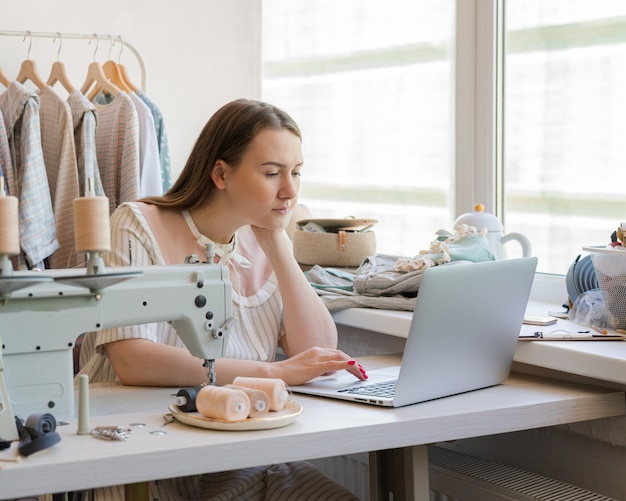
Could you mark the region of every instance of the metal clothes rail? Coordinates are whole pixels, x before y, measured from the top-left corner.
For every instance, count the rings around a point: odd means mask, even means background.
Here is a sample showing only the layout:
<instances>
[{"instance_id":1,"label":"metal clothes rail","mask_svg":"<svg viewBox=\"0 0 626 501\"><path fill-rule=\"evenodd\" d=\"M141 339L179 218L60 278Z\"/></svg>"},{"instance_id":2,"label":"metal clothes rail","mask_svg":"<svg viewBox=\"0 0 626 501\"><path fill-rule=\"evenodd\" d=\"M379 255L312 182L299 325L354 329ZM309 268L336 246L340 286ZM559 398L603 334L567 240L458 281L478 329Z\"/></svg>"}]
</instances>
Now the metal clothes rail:
<instances>
[{"instance_id":1,"label":"metal clothes rail","mask_svg":"<svg viewBox=\"0 0 626 501\"><path fill-rule=\"evenodd\" d=\"M6 30L0 30L0 36L21 37L25 40L27 38L50 38L55 39L59 38L62 41L68 39L79 39L99 42L100 41L117 42L121 44L120 55L126 47L135 55L139 65L141 73L141 89L146 90L147 74L146 67L141 53L134 46L123 39L121 35L99 34L95 33L89 34L65 33L59 32L14 31Z\"/></svg>"}]
</instances>

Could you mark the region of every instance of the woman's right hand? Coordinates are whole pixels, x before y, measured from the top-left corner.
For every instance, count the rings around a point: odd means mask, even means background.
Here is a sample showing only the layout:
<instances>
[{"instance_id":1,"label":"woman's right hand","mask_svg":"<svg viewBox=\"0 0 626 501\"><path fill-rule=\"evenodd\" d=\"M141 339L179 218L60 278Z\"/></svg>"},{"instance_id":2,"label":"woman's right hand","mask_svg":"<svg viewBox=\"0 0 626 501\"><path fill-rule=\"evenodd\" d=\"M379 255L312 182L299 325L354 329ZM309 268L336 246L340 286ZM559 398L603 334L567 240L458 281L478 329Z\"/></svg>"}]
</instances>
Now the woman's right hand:
<instances>
[{"instance_id":1,"label":"woman's right hand","mask_svg":"<svg viewBox=\"0 0 626 501\"><path fill-rule=\"evenodd\" d=\"M358 362L343 352L339 350L327 348L313 347L292 356L284 360L274 362L275 369L277 369L277 377L281 378L287 385L298 385L303 384L318 376L331 374L342 370L346 370L358 379L363 380L367 379L367 373Z\"/></svg>"}]
</instances>

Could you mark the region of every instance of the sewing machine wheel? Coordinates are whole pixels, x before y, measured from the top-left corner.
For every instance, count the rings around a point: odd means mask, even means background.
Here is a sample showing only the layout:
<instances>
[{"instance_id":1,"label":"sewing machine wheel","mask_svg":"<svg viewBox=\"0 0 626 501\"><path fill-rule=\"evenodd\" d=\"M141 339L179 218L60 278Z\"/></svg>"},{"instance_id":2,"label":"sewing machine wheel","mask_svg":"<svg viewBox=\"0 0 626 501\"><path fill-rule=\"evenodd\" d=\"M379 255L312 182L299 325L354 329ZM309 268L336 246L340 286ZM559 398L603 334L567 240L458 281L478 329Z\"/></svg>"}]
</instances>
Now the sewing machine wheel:
<instances>
[{"instance_id":1,"label":"sewing machine wheel","mask_svg":"<svg viewBox=\"0 0 626 501\"><path fill-rule=\"evenodd\" d=\"M31 274L27 275L17 275L5 276L0 276L0 296L4 296L21 289L43 282L52 282L53 278L50 276Z\"/></svg>"},{"instance_id":2,"label":"sewing machine wheel","mask_svg":"<svg viewBox=\"0 0 626 501\"><path fill-rule=\"evenodd\" d=\"M55 277L55 281L63 282L67 284L86 288L92 291L99 291L123 281L142 275L144 273L138 269L133 271L130 271L92 275L73 275L61 277Z\"/></svg>"}]
</instances>

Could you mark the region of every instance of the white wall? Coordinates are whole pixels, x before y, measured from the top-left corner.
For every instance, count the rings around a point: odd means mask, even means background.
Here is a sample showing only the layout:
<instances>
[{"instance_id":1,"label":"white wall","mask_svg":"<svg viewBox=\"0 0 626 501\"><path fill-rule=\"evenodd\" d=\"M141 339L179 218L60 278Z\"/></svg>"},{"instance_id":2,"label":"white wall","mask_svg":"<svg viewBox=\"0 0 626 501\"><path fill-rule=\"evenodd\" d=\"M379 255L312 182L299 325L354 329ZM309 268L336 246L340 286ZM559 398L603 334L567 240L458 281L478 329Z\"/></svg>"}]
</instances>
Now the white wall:
<instances>
[{"instance_id":1,"label":"white wall","mask_svg":"<svg viewBox=\"0 0 626 501\"><path fill-rule=\"evenodd\" d=\"M258 98L260 94L260 20L261 0L185 0L174 2L167 0L109 0L105 2L90 0L19 0L0 3L0 30L120 35L141 53L147 69L146 93L162 110L169 139L174 175L180 171L197 136L210 115L222 104L239 97ZM59 59L64 62L69 77L75 87L80 88L85 80L88 65L94 60L95 41L64 39ZM0 66L9 78L16 78L22 61L27 58L29 38L0 36ZM103 63L110 58L125 65L133 82L139 86L141 82L141 73L135 57L128 48L119 53L120 45L114 45L110 52L110 43L99 41L96 60ZM33 38L30 55L43 79L47 80L52 62L56 60L60 40ZM63 88L57 83L54 88L63 93Z\"/></svg>"}]
</instances>

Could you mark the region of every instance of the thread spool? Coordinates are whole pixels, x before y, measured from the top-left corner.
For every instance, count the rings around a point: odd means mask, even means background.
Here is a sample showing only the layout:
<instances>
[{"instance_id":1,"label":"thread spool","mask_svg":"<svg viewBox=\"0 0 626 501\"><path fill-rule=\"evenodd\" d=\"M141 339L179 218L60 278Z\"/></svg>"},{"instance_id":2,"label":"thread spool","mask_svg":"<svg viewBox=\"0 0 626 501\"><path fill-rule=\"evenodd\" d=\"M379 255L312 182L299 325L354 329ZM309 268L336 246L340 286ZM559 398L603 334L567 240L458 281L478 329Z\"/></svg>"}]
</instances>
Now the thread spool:
<instances>
[{"instance_id":1,"label":"thread spool","mask_svg":"<svg viewBox=\"0 0 626 501\"><path fill-rule=\"evenodd\" d=\"M250 401L250 409L248 417L253 418L260 418L266 416L270 410L270 402L269 395L265 392L261 390L232 384L228 384L224 387L237 389L245 392Z\"/></svg>"},{"instance_id":2,"label":"thread spool","mask_svg":"<svg viewBox=\"0 0 626 501\"><path fill-rule=\"evenodd\" d=\"M19 232L18 198L13 196L0 196L0 255L14 256L20 254Z\"/></svg>"},{"instance_id":3,"label":"thread spool","mask_svg":"<svg viewBox=\"0 0 626 501\"><path fill-rule=\"evenodd\" d=\"M178 390L175 402L179 409L185 412L193 412L197 411L196 403L197 395L202 386L195 387L185 388Z\"/></svg>"},{"instance_id":4,"label":"thread spool","mask_svg":"<svg viewBox=\"0 0 626 501\"><path fill-rule=\"evenodd\" d=\"M28 456L58 443L62 439L56 431L57 422L53 415L48 413L31 414L27 419L24 425L20 419L16 419L16 423L20 440L18 447L18 452L24 456Z\"/></svg>"},{"instance_id":5,"label":"thread spool","mask_svg":"<svg viewBox=\"0 0 626 501\"><path fill-rule=\"evenodd\" d=\"M234 385L243 386L264 391L269 396L270 402L270 411L281 411L285 406L289 396L286 384L282 379L272 378L265 378L245 377L239 376L234 379L233 383Z\"/></svg>"},{"instance_id":6,"label":"thread spool","mask_svg":"<svg viewBox=\"0 0 626 501\"><path fill-rule=\"evenodd\" d=\"M78 412L78 423L77 434L82 435L91 433L91 428L89 424L89 380L88 375L80 375L78 378L78 401L79 405Z\"/></svg>"},{"instance_id":7,"label":"thread spool","mask_svg":"<svg viewBox=\"0 0 626 501\"><path fill-rule=\"evenodd\" d=\"M206 417L211 418L220 419L226 421L237 421L244 420L248 417L250 410L250 401L245 392L235 389L208 385L201 388L198 392L196 399L196 406L199 413Z\"/></svg>"},{"instance_id":8,"label":"thread spool","mask_svg":"<svg viewBox=\"0 0 626 501\"><path fill-rule=\"evenodd\" d=\"M74 199L75 242L75 248L77 252L107 252L111 250L110 235L109 210L109 202L107 197L88 196Z\"/></svg>"}]
</instances>

